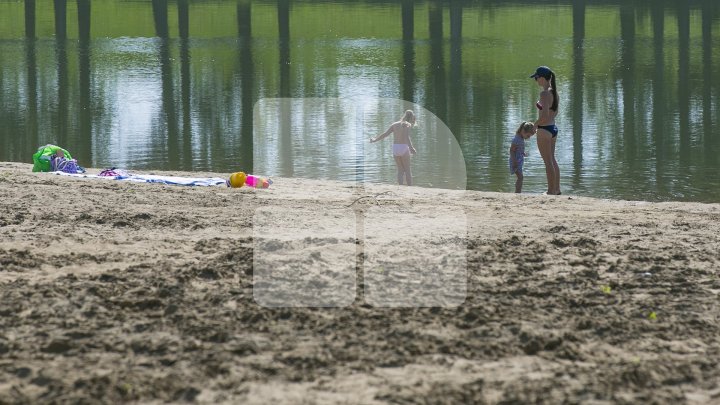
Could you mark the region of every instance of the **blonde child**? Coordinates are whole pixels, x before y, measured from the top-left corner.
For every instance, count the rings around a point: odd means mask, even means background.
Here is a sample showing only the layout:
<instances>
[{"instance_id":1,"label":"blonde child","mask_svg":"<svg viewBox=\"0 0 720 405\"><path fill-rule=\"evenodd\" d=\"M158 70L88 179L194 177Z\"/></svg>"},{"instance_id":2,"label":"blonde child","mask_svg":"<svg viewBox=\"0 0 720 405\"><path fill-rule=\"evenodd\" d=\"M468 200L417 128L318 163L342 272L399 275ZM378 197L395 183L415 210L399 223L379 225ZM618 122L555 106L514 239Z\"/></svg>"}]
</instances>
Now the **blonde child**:
<instances>
[{"instance_id":1,"label":"blonde child","mask_svg":"<svg viewBox=\"0 0 720 405\"><path fill-rule=\"evenodd\" d=\"M516 175L517 179L515 185L515 193L521 193L523 181L523 170L524 158L529 155L525 152L525 141L531 137L536 133L536 129L534 123L529 121L524 121L518 128L512 141L509 153L510 154L509 161L510 173Z\"/></svg>"},{"instance_id":2,"label":"blonde child","mask_svg":"<svg viewBox=\"0 0 720 405\"><path fill-rule=\"evenodd\" d=\"M413 146L410 135L410 130L416 126L416 119L413 110L407 110L400 120L390 125L387 131L380 135L370 139L370 143L374 143L383 139L392 133L394 134L394 139L392 147L392 151L397 167L397 180L400 185L403 185L403 179L408 186L412 186L412 177L410 165L410 158L411 154L415 154L416 150Z\"/></svg>"}]
</instances>

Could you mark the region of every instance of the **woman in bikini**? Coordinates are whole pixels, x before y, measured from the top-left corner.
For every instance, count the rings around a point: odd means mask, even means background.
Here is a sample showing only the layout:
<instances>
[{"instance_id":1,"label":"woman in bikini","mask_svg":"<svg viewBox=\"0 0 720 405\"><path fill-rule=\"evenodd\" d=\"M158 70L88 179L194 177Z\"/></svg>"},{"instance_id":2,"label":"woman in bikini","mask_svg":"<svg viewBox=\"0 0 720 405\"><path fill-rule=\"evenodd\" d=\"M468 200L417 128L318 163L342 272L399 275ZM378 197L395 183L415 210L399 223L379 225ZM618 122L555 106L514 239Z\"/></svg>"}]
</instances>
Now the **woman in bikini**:
<instances>
[{"instance_id":1,"label":"woman in bikini","mask_svg":"<svg viewBox=\"0 0 720 405\"><path fill-rule=\"evenodd\" d=\"M393 156L395 160L397 168L397 177L399 185L403 185L403 178L408 186L412 186L412 176L410 166L410 155L417 153L412 144L410 136L410 131L415 125L416 121L415 116L412 110L407 110L400 120L390 125L387 131L376 137L371 138L369 142L373 143L382 140L391 133L395 134L392 149Z\"/></svg>"},{"instance_id":2,"label":"woman in bikini","mask_svg":"<svg viewBox=\"0 0 720 405\"><path fill-rule=\"evenodd\" d=\"M537 84L543 89L540 94L540 100L535 104L539 111L539 117L535 124L537 131L537 142L538 148L545 165L548 185L547 195L560 195L560 173L558 164L555 157L555 148L558 131L555 121L558 110L558 94L556 88L555 74L551 69L545 66L539 66L531 77L536 80Z\"/></svg>"}]
</instances>

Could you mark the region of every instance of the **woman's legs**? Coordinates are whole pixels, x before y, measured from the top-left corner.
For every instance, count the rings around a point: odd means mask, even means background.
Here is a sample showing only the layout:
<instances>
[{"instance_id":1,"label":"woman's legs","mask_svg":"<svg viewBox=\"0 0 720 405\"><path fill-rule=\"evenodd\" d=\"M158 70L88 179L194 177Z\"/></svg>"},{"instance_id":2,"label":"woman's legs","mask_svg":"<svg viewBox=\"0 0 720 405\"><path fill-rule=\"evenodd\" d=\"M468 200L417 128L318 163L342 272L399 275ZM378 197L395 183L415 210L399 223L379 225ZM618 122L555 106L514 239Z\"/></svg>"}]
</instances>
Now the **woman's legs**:
<instances>
[{"instance_id":1,"label":"woman's legs","mask_svg":"<svg viewBox=\"0 0 720 405\"><path fill-rule=\"evenodd\" d=\"M557 137L553 137L551 141L552 147L552 162L554 170L554 190L553 194L558 195L561 193L560 186L560 172L558 164L555 157L555 149Z\"/></svg>"},{"instance_id":2,"label":"woman's legs","mask_svg":"<svg viewBox=\"0 0 720 405\"><path fill-rule=\"evenodd\" d=\"M542 129L537 129L537 145L540 153L545 165L548 185L547 194L556 194L556 190L555 181L556 177L555 170L557 163L552 163L555 161L554 154L554 140L549 131Z\"/></svg>"}]
</instances>

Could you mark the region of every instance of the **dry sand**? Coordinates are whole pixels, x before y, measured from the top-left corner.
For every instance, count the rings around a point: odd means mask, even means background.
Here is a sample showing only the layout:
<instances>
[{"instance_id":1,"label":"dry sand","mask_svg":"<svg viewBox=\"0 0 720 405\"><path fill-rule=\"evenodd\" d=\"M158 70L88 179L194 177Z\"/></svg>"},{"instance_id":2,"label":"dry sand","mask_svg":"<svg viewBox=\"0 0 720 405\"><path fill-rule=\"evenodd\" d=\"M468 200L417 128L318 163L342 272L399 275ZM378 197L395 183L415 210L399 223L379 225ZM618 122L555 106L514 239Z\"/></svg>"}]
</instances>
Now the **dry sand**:
<instances>
[{"instance_id":1,"label":"dry sand","mask_svg":"<svg viewBox=\"0 0 720 405\"><path fill-rule=\"evenodd\" d=\"M434 190L379 185L358 189L347 183L278 178L269 190L171 186L73 178L32 172L29 164L0 162L0 403L79 402L96 403L143 402L362 404L403 403L720 403L720 204L615 202L574 196L557 197ZM284 302L297 306L308 302L340 308L267 308Z\"/></svg>"}]
</instances>

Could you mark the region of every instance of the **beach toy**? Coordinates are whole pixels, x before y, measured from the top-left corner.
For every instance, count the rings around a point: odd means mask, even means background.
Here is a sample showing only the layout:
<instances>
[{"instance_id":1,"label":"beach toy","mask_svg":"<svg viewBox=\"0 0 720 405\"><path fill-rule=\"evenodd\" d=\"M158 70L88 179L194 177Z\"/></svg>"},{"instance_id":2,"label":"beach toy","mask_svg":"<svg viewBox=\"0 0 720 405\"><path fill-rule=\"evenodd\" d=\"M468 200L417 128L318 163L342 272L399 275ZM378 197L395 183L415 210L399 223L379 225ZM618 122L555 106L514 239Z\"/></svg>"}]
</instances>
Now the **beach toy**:
<instances>
[{"instance_id":1,"label":"beach toy","mask_svg":"<svg viewBox=\"0 0 720 405\"><path fill-rule=\"evenodd\" d=\"M272 182L270 179L266 179L256 176L251 175L247 175L245 182L245 184L251 187L260 188L268 188Z\"/></svg>"},{"instance_id":2,"label":"beach toy","mask_svg":"<svg viewBox=\"0 0 720 405\"><path fill-rule=\"evenodd\" d=\"M245 186L256 188L268 188L272 184L272 180L256 176L242 172L236 172L232 173L226 183L230 187L235 188L239 188Z\"/></svg>"},{"instance_id":3,"label":"beach toy","mask_svg":"<svg viewBox=\"0 0 720 405\"><path fill-rule=\"evenodd\" d=\"M237 172L231 174L227 183L229 187L237 188L242 187L245 183L246 177L247 177L245 173L243 172Z\"/></svg>"}]
</instances>

